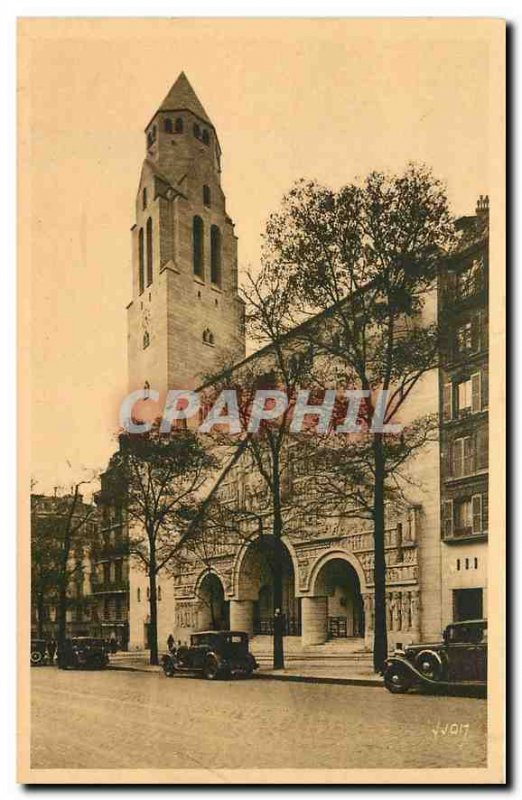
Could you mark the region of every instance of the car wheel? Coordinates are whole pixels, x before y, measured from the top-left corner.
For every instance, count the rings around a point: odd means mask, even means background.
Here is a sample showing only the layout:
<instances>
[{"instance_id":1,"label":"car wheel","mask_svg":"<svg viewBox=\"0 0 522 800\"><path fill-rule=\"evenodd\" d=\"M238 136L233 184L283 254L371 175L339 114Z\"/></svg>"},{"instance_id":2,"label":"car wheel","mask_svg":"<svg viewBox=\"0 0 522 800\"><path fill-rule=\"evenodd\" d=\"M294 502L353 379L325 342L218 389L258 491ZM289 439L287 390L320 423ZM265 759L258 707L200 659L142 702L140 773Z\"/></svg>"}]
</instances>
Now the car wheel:
<instances>
[{"instance_id":1,"label":"car wheel","mask_svg":"<svg viewBox=\"0 0 522 800\"><path fill-rule=\"evenodd\" d=\"M428 650L420 652L416 659L417 669L427 678L434 681L440 680L443 672L443 664L439 655L433 651Z\"/></svg>"},{"instance_id":2,"label":"car wheel","mask_svg":"<svg viewBox=\"0 0 522 800\"><path fill-rule=\"evenodd\" d=\"M384 679L385 687L392 693L405 693L411 688L412 680L405 670L397 667L392 667L385 675Z\"/></svg>"},{"instance_id":3,"label":"car wheel","mask_svg":"<svg viewBox=\"0 0 522 800\"><path fill-rule=\"evenodd\" d=\"M37 665L42 663L43 661L43 656L41 652L37 651L33 651L30 655L30 660L32 665Z\"/></svg>"},{"instance_id":4,"label":"car wheel","mask_svg":"<svg viewBox=\"0 0 522 800\"><path fill-rule=\"evenodd\" d=\"M210 680L214 680L218 677L219 673L219 666L215 658L211 657L206 662L204 666L203 673L205 679Z\"/></svg>"},{"instance_id":5,"label":"car wheel","mask_svg":"<svg viewBox=\"0 0 522 800\"><path fill-rule=\"evenodd\" d=\"M175 672L175 669L171 661L164 661L162 665L163 671L165 676L169 678L173 677Z\"/></svg>"}]
</instances>

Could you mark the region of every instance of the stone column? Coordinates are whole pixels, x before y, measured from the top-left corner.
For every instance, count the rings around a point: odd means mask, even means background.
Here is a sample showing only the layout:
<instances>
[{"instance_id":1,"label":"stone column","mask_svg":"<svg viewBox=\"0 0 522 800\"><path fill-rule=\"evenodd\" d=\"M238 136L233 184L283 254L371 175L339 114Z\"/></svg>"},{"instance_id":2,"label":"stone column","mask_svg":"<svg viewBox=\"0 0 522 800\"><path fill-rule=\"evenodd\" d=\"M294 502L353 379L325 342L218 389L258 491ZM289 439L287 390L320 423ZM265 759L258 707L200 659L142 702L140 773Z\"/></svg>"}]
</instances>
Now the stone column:
<instances>
[{"instance_id":1,"label":"stone column","mask_svg":"<svg viewBox=\"0 0 522 800\"><path fill-rule=\"evenodd\" d=\"M328 616L327 597L303 597L301 601L302 637L302 644L309 645L322 644L327 640L328 628Z\"/></svg>"},{"instance_id":2,"label":"stone column","mask_svg":"<svg viewBox=\"0 0 522 800\"><path fill-rule=\"evenodd\" d=\"M253 612L254 600L230 600L230 630L242 631L252 635L253 633Z\"/></svg>"}]
</instances>

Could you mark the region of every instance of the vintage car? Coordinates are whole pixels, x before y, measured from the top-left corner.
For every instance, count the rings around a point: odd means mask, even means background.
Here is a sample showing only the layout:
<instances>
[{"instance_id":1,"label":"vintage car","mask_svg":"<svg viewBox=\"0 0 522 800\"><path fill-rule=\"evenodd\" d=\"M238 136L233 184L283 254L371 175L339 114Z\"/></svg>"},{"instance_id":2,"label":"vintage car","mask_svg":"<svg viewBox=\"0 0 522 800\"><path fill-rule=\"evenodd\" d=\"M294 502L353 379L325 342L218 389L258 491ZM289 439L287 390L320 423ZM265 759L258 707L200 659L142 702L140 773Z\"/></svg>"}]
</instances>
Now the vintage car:
<instances>
[{"instance_id":1,"label":"vintage car","mask_svg":"<svg viewBox=\"0 0 522 800\"><path fill-rule=\"evenodd\" d=\"M386 662L384 673L384 684L391 693L406 693L409 689L421 687L437 690L449 690L461 687L485 691L487 679L487 620L470 620L449 624L443 632L443 642L432 644L421 644L409 645L403 650L397 650Z\"/></svg>"},{"instance_id":2,"label":"vintage car","mask_svg":"<svg viewBox=\"0 0 522 800\"><path fill-rule=\"evenodd\" d=\"M45 664L47 660L47 644L46 640L42 639L31 639L30 662L32 666L41 665Z\"/></svg>"},{"instance_id":3,"label":"vintage car","mask_svg":"<svg viewBox=\"0 0 522 800\"><path fill-rule=\"evenodd\" d=\"M106 646L104 640L90 637L77 637L65 639L63 646L58 648L58 667L61 669L72 668L105 668L109 662Z\"/></svg>"},{"instance_id":4,"label":"vintage car","mask_svg":"<svg viewBox=\"0 0 522 800\"><path fill-rule=\"evenodd\" d=\"M204 631L191 635L190 646L181 646L162 657L162 665L164 673L167 677L172 677L177 674L190 673L200 674L210 681L222 677L244 676L248 678L257 667L257 663L248 648L248 633L233 631Z\"/></svg>"}]
</instances>

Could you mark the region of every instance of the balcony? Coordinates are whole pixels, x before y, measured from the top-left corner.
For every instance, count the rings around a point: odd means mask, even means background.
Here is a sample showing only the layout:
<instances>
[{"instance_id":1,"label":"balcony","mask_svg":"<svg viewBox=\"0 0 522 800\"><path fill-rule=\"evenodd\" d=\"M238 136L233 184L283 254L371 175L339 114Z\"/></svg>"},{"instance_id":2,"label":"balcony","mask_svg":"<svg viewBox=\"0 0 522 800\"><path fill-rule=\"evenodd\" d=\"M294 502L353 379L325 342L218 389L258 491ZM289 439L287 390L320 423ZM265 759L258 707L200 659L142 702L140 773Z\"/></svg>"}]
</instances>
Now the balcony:
<instances>
[{"instance_id":1,"label":"balcony","mask_svg":"<svg viewBox=\"0 0 522 800\"><path fill-rule=\"evenodd\" d=\"M110 581L100 581L92 581L92 594L126 593L129 589L129 584L128 580Z\"/></svg>"}]
</instances>

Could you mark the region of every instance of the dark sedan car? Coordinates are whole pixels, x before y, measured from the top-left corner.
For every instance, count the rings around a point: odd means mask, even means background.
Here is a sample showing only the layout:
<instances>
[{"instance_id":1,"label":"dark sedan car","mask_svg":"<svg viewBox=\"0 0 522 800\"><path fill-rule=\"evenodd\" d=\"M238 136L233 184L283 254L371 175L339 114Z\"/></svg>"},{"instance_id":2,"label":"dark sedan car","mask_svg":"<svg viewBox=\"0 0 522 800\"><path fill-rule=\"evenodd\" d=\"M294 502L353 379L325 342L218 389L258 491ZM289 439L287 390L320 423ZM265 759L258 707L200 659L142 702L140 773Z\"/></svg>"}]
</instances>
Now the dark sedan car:
<instances>
[{"instance_id":1,"label":"dark sedan car","mask_svg":"<svg viewBox=\"0 0 522 800\"><path fill-rule=\"evenodd\" d=\"M248 648L248 633L233 631L205 631L191 635L190 646L181 646L162 657L162 667L166 676L171 677L177 674L190 673L203 675L206 679L211 680L221 677L230 677L240 675L248 678L257 667L257 663Z\"/></svg>"},{"instance_id":2,"label":"dark sedan car","mask_svg":"<svg viewBox=\"0 0 522 800\"><path fill-rule=\"evenodd\" d=\"M58 648L58 666L61 669L72 668L105 668L109 662L105 643L103 639L99 639L88 637L77 637L75 638L69 638L64 641L63 646Z\"/></svg>"},{"instance_id":3,"label":"dark sedan car","mask_svg":"<svg viewBox=\"0 0 522 800\"><path fill-rule=\"evenodd\" d=\"M449 689L463 687L485 690L487 681L487 620L471 620L449 624L443 634L443 642L431 644L416 644L397 651L387 660L384 673L385 686L391 693L400 693L416 687L423 687L435 689Z\"/></svg>"}]
</instances>

